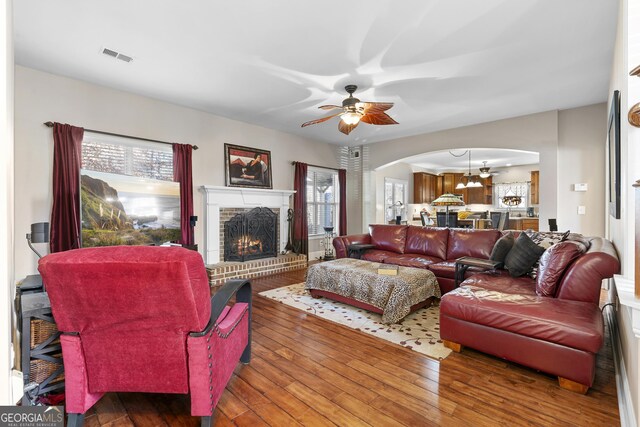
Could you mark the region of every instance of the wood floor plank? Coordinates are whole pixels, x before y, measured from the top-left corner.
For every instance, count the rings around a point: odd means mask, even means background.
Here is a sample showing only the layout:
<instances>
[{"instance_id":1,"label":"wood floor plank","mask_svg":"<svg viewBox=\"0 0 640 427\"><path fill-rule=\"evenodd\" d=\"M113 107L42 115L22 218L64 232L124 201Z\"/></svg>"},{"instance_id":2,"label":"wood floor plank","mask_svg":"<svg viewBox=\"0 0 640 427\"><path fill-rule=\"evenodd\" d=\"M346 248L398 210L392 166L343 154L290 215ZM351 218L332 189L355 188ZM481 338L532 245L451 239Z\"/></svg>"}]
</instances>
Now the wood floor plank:
<instances>
[{"instance_id":1,"label":"wood floor plank","mask_svg":"<svg viewBox=\"0 0 640 427\"><path fill-rule=\"evenodd\" d=\"M340 426L368 426L368 424L356 416L345 410L339 406L333 404L330 400L301 383L295 382L286 387L288 391L301 400L321 413L326 415L330 420Z\"/></svg>"},{"instance_id":2,"label":"wood floor plank","mask_svg":"<svg viewBox=\"0 0 640 427\"><path fill-rule=\"evenodd\" d=\"M140 393L127 393L125 394L120 394L120 398L124 407L127 411L129 417L134 424L138 427L164 427L168 426L164 418L152 402L157 396L152 396Z\"/></svg>"},{"instance_id":3,"label":"wood floor plank","mask_svg":"<svg viewBox=\"0 0 640 427\"><path fill-rule=\"evenodd\" d=\"M243 427L255 427L270 426L260 418L254 411L248 411L235 418L233 421L236 426Z\"/></svg>"},{"instance_id":4,"label":"wood floor plank","mask_svg":"<svg viewBox=\"0 0 640 427\"><path fill-rule=\"evenodd\" d=\"M215 411L215 426L302 425L306 426L363 425L447 426L596 425L620 425L611 345L607 339L597 358L595 384L585 396L559 389L555 377L469 349L439 361L402 347L257 295L260 292L304 281L306 269L252 280L253 295L253 352L250 364L237 367ZM191 416L189 396L117 393L107 393L84 419L86 427L155 426L197 427L200 418Z\"/></svg>"},{"instance_id":5,"label":"wood floor plank","mask_svg":"<svg viewBox=\"0 0 640 427\"><path fill-rule=\"evenodd\" d=\"M112 421L128 416L127 411L123 405L117 393L106 393L99 401L100 404L95 406L96 414L101 425L104 425Z\"/></svg>"},{"instance_id":6,"label":"wood floor plank","mask_svg":"<svg viewBox=\"0 0 640 427\"><path fill-rule=\"evenodd\" d=\"M217 408L227 417L231 420L233 420L244 413L250 410L249 408L229 390L225 390L217 404Z\"/></svg>"}]
</instances>

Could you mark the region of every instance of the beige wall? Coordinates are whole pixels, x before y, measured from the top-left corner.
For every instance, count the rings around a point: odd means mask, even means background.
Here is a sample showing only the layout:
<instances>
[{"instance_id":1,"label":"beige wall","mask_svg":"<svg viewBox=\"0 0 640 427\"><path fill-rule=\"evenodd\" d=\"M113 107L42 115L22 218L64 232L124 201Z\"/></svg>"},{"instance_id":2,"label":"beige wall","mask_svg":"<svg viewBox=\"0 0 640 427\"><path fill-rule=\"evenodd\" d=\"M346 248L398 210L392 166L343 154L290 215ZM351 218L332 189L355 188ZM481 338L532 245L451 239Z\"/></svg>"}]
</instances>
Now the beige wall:
<instances>
[{"instance_id":1,"label":"beige wall","mask_svg":"<svg viewBox=\"0 0 640 427\"><path fill-rule=\"evenodd\" d=\"M14 158L13 117L13 87L14 83L13 68L14 68L12 26L12 1L6 1L0 7L0 30L0 50L0 201L0 373L0 405L12 405L16 403L11 398L11 386L10 375L12 366L11 347L11 318L13 297L15 290L14 283L13 240L13 206L14 202L13 181Z\"/></svg>"},{"instance_id":2,"label":"beige wall","mask_svg":"<svg viewBox=\"0 0 640 427\"><path fill-rule=\"evenodd\" d=\"M273 161L273 187L279 189L293 189L293 168L290 162L294 160L331 167L338 167L336 146L298 137L278 131L223 118L199 111L136 95L46 73L19 66L16 69L15 90L15 136L16 140L15 203L16 218L14 231L17 236L24 236L32 222L49 221L51 202L52 133L42 123L50 120L100 130L154 139L194 144L200 147L193 157L194 210L199 219L196 229L196 243L203 244L203 219L202 196L196 189L203 185L224 185L223 143L232 143L271 150ZM36 271L37 258L29 249L25 238L15 241L16 277L20 278Z\"/></svg>"},{"instance_id":3,"label":"beige wall","mask_svg":"<svg viewBox=\"0 0 640 427\"><path fill-rule=\"evenodd\" d=\"M618 21L618 27L611 75L610 94L615 90L621 90L621 180L622 214L620 219L615 219L606 213L606 224L609 238L613 241L620 256L622 264L622 275L633 282L635 264L637 261L634 253L635 209L633 183L640 178L640 129L630 126L626 117L629 108L640 100L640 78L628 76L630 70L640 64L640 0L621 0ZM630 393L629 399L636 418L636 424L640 427L640 342L633 330L631 313L628 307L617 304L617 317L622 347L622 355L626 370ZM610 296L616 298L615 282Z\"/></svg>"},{"instance_id":4,"label":"beige wall","mask_svg":"<svg viewBox=\"0 0 640 427\"><path fill-rule=\"evenodd\" d=\"M590 106L560 111L553 111L508 119L374 144L370 146L372 169L421 153L458 148L501 148L540 152L540 165L534 169L540 169L540 199L539 208L541 230L548 229L548 218L557 218L560 228L590 235L604 235L603 205L604 195L604 186L602 179L606 162L603 146L606 129L606 107L603 103ZM589 190L585 195L572 192L572 183L589 182ZM378 219L380 204L373 203L364 210L371 212L371 217ZM577 216L578 203L585 205L587 214ZM586 147L587 154L576 155L575 150ZM496 183L507 178L498 176ZM375 198L381 189L375 189Z\"/></svg>"},{"instance_id":5,"label":"beige wall","mask_svg":"<svg viewBox=\"0 0 640 427\"><path fill-rule=\"evenodd\" d=\"M373 144L370 146L371 166L372 170L396 161L427 152L461 148L495 148L516 149L540 152L540 161L541 189L540 214L542 223L547 224L547 218L555 218L557 210L557 163L558 141L558 111L546 112L464 127ZM364 208L366 210L375 209L375 205Z\"/></svg>"},{"instance_id":6,"label":"beige wall","mask_svg":"<svg viewBox=\"0 0 640 427\"><path fill-rule=\"evenodd\" d=\"M606 175L605 146L607 123L607 113L606 104L602 103L585 107L559 111L558 166L558 227L591 236L604 236L605 230L605 207L604 202ZM573 190L576 183L585 183L589 186L587 192L577 192ZM585 206L586 214L579 216L577 212L578 206Z\"/></svg>"}]
</instances>

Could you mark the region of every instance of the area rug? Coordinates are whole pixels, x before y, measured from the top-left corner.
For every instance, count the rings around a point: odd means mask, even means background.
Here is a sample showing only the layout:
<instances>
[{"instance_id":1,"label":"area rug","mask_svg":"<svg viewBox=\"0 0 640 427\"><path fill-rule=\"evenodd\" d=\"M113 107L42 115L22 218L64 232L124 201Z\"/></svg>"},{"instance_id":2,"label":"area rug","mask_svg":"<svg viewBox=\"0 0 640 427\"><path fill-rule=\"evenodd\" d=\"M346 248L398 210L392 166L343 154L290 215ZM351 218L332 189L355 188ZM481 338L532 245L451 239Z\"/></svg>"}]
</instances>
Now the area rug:
<instances>
[{"instance_id":1,"label":"area rug","mask_svg":"<svg viewBox=\"0 0 640 427\"><path fill-rule=\"evenodd\" d=\"M325 298L314 299L304 288L304 282L262 292L259 295L279 302L325 319L405 347L429 357L439 360L446 358L452 351L444 346L439 335L439 306L434 306L417 310L404 318L401 323L386 325L381 322L381 315Z\"/></svg>"}]
</instances>

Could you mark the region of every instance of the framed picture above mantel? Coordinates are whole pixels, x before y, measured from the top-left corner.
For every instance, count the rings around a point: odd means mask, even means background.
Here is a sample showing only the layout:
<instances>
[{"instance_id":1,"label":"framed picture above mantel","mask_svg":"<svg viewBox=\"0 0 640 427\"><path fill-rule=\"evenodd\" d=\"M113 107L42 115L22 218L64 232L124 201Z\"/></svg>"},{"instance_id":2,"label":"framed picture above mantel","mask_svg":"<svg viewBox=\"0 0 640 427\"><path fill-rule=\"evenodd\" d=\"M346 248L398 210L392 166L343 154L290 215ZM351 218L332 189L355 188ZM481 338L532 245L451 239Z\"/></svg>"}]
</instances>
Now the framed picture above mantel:
<instances>
[{"instance_id":1,"label":"framed picture above mantel","mask_svg":"<svg viewBox=\"0 0 640 427\"><path fill-rule=\"evenodd\" d=\"M272 189L272 160L270 151L247 147L229 144L224 144L225 156L225 186L232 187L257 188Z\"/></svg>"},{"instance_id":2,"label":"framed picture above mantel","mask_svg":"<svg viewBox=\"0 0 640 427\"><path fill-rule=\"evenodd\" d=\"M620 93L617 89L613 94L612 98L608 123L608 128L607 139L609 158L609 198L608 202L610 215L617 219L620 219L621 209L621 159L620 136Z\"/></svg>"}]
</instances>

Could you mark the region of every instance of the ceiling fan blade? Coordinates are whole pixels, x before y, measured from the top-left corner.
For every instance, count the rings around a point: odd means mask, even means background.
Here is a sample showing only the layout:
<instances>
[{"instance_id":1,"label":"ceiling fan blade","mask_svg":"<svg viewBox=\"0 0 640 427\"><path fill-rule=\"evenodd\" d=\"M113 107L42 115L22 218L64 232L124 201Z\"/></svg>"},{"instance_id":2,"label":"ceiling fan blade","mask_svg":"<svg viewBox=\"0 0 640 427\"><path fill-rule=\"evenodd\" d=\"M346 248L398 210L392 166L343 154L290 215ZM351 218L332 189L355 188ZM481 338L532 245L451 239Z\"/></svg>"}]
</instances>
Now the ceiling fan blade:
<instances>
[{"instance_id":1,"label":"ceiling fan blade","mask_svg":"<svg viewBox=\"0 0 640 427\"><path fill-rule=\"evenodd\" d=\"M385 111L393 107L395 105L392 103L366 102L362 102L364 103L361 103L364 109L365 114L370 113L380 113Z\"/></svg>"},{"instance_id":2,"label":"ceiling fan blade","mask_svg":"<svg viewBox=\"0 0 640 427\"><path fill-rule=\"evenodd\" d=\"M338 124L338 128L340 132L344 133L345 135L349 135L350 132L357 127L358 123L352 125L344 123L344 121L340 120Z\"/></svg>"},{"instance_id":3,"label":"ceiling fan blade","mask_svg":"<svg viewBox=\"0 0 640 427\"><path fill-rule=\"evenodd\" d=\"M376 125L388 125L399 124L395 120L385 113L383 112L376 113L366 113L360 120L366 123Z\"/></svg>"},{"instance_id":4,"label":"ceiling fan blade","mask_svg":"<svg viewBox=\"0 0 640 427\"><path fill-rule=\"evenodd\" d=\"M342 106L332 105L324 105L317 108L327 110L337 109L341 109L343 108Z\"/></svg>"},{"instance_id":5,"label":"ceiling fan blade","mask_svg":"<svg viewBox=\"0 0 640 427\"><path fill-rule=\"evenodd\" d=\"M326 121L332 118L337 116L343 113L338 113L318 119L306 122L301 125L301 127L305 127L311 125L321 123Z\"/></svg>"}]
</instances>

